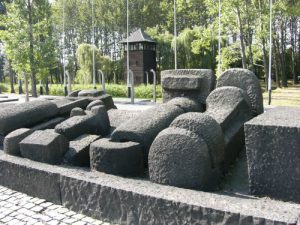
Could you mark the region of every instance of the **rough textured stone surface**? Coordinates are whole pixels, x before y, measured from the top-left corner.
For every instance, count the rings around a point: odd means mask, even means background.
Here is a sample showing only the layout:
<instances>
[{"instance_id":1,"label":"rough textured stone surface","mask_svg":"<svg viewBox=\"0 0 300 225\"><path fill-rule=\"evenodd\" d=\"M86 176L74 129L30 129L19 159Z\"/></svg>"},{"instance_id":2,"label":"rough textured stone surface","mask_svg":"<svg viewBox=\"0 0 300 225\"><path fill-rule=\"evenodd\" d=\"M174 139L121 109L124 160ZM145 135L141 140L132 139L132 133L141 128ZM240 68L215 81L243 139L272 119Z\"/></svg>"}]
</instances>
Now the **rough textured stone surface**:
<instances>
[{"instance_id":1,"label":"rough textured stone surface","mask_svg":"<svg viewBox=\"0 0 300 225\"><path fill-rule=\"evenodd\" d=\"M100 128L100 134L103 136L105 136L109 134L110 132L110 123L107 111L105 106L99 105L101 106L93 106L91 110L92 114L94 114L97 119L97 123L96 125L99 130Z\"/></svg>"},{"instance_id":2,"label":"rough textured stone surface","mask_svg":"<svg viewBox=\"0 0 300 225\"><path fill-rule=\"evenodd\" d=\"M99 134L100 132L95 126L95 117L92 115L88 115L84 116L74 116L57 125L55 128L55 131L60 134L61 134L67 138L68 140L72 140L82 135L87 133L92 134Z\"/></svg>"},{"instance_id":3,"label":"rough textured stone surface","mask_svg":"<svg viewBox=\"0 0 300 225\"><path fill-rule=\"evenodd\" d=\"M182 69L178 70L170 70L162 71L161 75L162 79L163 93L163 101L166 102L176 97L187 97L192 98L204 104L205 104L205 100L209 94L214 88L215 84L215 77L212 70L200 69ZM184 82L185 85L182 85L175 81L180 80L180 77L185 77L185 81L189 76L194 76L195 78L192 78L192 80L196 80L196 77L200 80L198 80L199 88L195 89L196 85L193 84L196 82L190 82L193 86L193 90L189 89L188 90L186 86L190 83L187 81ZM169 82L164 82L171 79L172 76L174 79L172 83L175 88L172 89L164 88L164 83L172 84ZM179 89L180 86L185 89Z\"/></svg>"},{"instance_id":4,"label":"rough textured stone surface","mask_svg":"<svg viewBox=\"0 0 300 225\"><path fill-rule=\"evenodd\" d=\"M70 117L78 116L82 116L86 115L85 111L81 108L77 107L75 108L73 108L70 113Z\"/></svg>"},{"instance_id":5,"label":"rough textured stone surface","mask_svg":"<svg viewBox=\"0 0 300 225\"><path fill-rule=\"evenodd\" d=\"M200 224L210 224L214 225L219 224L240 224L261 225L293 225L297 224L300 208L299 204L285 203L268 199L269 198L260 199L244 196L240 197L223 194L201 192L155 184L145 180L124 178L97 172L91 172L81 169L53 166L7 155L2 155L0 150L0 183L5 186L11 186L12 189L21 191L50 201L61 200L62 204L68 208L73 210L102 220L106 220L120 224L189 224L193 225Z\"/></svg>"},{"instance_id":6,"label":"rough textured stone surface","mask_svg":"<svg viewBox=\"0 0 300 225\"><path fill-rule=\"evenodd\" d=\"M119 126L123 123L135 118L142 112L138 110L126 110L112 109L108 111L108 114L110 122L111 127L114 129Z\"/></svg>"},{"instance_id":7,"label":"rough textured stone surface","mask_svg":"<svg viewBox=\"0 0 300 225\"><path fill-rule=\"evenodd\" d=\"M201 87L202 77L200 77L193 75L184 75L180 76L176 75L165 75L162 81L162 88L169 90L197 90L201 89Z\"/></svg>"},{"instance_id":8,"label":"rough textured stone surface","mask_svg":"<svg viewBox=\"0 0 300 225\"><path fill-rule=\"evenodd\" d=\"M217 87L230 86L234 86L243 89L246 93L248 97L251 104L251 108L253 116L259 115L259 114L263 113L264 110L263 105L263 98L261 88L258 80L254 73L248 70L244 69L240 69L236 68L237 69L231 69L227 70L223 73L221 75L218 80L217 85Z\"/></svg>"},{"instance_id":9,"label":"rough textured stone surface","mask_svg":"<svg viewBox=\"0 0 300 225\"><path fill-rule=\"evenodd\" d=\"M18 157L7 155L3 155L0 150L0 184L11 189L25 193L34 197L42 198L57 204L61 204L60 185L60 174L54 171L50 165L45 164L36 162L26 159Z\"/></svg>"},{"instance_id":10,"label":"rough textured stone surface","mask_svg":"<svg viewBox=\"0 0 300 225\"><path fill-rule=\"evenodd\" d=\"M0 134L0 147L3 146L4 136Z\"/></svg>"},{"instance_id":11,"label":"rough textured stone surface","mask_svg":"<svg viewBox=\"0 0 300 225\"><path fill-rule=\"evenodd\" d=\"M78 95L81 90L77 90L72 92L67 96L72 97L78 97Z\"/></svg>"},{"instance_id":12,"label":"rough textured stone surface","mask_svg":"<svg viewBox=\"0 0 300 225\"><path fill-rule=\"evenodd\" d=\"M225 169L234 161L241 149L244 144L244 132L243 127L245 122L246 122L252 118L251 108L247 100L245 93L242 89L235 87L223 87L215 89L208 97L207 100L207 109L204 114L208 115L215 119L220 125L222 129L224 135L225 141L225 155L224 161L225 165Z\"/></svg>"},{"instance_id":13,"label":"rough textured stone surface","mask_svg":"<svg viewBox=\"0 0 300 225\"><path fill-rule=\"evenodd\" d=\"M64 156L64 161L69 164L76 166L89 166L90 164L89 148L91 143L95 141L101 137L97 135L90 135L86 134L77 138L69 143L69 149Z\"/></svg>"},{"instance_id":14,"label":"rough textured stone surface","mask_svg":"<svg viewBox=\"0 0 300 225\"><path fill-rule=\"evenodd\" d=\"M66 104L62 105L58 107L59 111L59 114L62 115L69 115L72 109L79 107L80 108L85 109L86 107L90 102L88 98L84 98L82 99L78 99L74 101L72 101Z\"/></svg>"},{"instance_id":15,"label":"rough textured stone surface","mask_svg":"<svg viewBox=\"0 0 300 225\"><path fill-rule=\"evenodd\" d=\"M223 133L221 127L211 116L200 113L192 112L190 113L186 113L179 116L171 123L170 127L176 127L184 129L193 132L202 138L205 142L209 150L210 159L212 167L219 167L224 160L224 147L225 143ZM174 141L177 142L176 138Z\"/></svg>"},{"instance_id":16,"label":"rough textured stone surface","mask_svg":"<svg viewBox=\"0 0 300 225\"><path fill-rule=\"evenodd\" d=\"M70 118L59 124L55 127L55 131L60 134L64 135L68 140L72 140L84 134L93 134L105 136L105 135L109 134L110 129L109 120L107 113L107 112L104 106L96 106L98 107L93 107L92 112L91 112L84 116L75 116Z\"/></svg>"},{"instance_id":17,"label":"rough textured stone surface","mask_svg":"<svg viewBox=\"0 0 300 225\"><path fill-rule=\"evenodd\" d=\"M97 99L102 101L104 104L107 110L114 109L118 108L114 105L114 102L112 96L108 94L103 94L105 95L102 95L99 97Z\"/></svg>"},{"instance_id":18,"label":"rough textured stone surface","mask_svg":"<svg viewBox=\"0 0 300 225\"><path fill-rule=\"evenodd\" d=\"M57 117L52 119L51 119L45 122L39 124L31 128L31 130L41 130L50 129L54 129L56 125L64 121L66 119L63 117Z\"/></svg>"},{"instance_id":19,"label":"rough textured stone surface","mask_svg":"<svg viewBox=\"0 0 300 225\"><path fill-rule=\"evenodd\" d=\"M178 98L173 98L173 99L167 102L167 104L172 104L178 106L184 110L186 112L203 112L204 110L203 105L195 100L190 98L180 97L176 97Z\"/></svg>"},{"instance_id":20,"label":"rough textured stone surface","mask_svg":"<svg viewBox=\"0 0 300 225\"><path fill-rule=\"evenodd\" d=\"M135 142L114 142L107 138L96 141L90 145L90 161L91 169L94 170L110 174L125 176L135 176L140 175L144 172L143 159L143 154L142 149L140 144Z\"/></svg>"},{"instance_id":21,"label":"rough textured stone surface","mask_svg":"<svg viewBox=\"0 0 300 225\"><path fill-rule=\"evenodd\" d=\"M32 102L23 103L0 109L0 134L5 135L19 128L31 126L54 116L58 113L58 109L56 105L48 100L42 100L30 101Z\"/></svg>"},{"instance_id":22,"label":"rough textured stone surface","mask_svg":"<svg viewBox=\"0 0 300 225\"><path fill-rule=\"evenodd\" d=\"M25 138L30 135L33 131L29 129L25 128L20 128L10 133L6 136L5 137L3 144L3 148L4 152L8 154L13 155L19 156L21 154L20 152L20 148L19 143Z\"/></svg>"},{"instance_id":23,"label":"rough textured stone surface","mask_svg":"<svg viewBox=\"0 0 300 225\"><path fill-rule=\"evenodd\" d=\"M102 100L95 100L91 102L86 108L86 110L90 110L93 108L91 107L97 106L104 105L104 104Z\"/></svg>"},{"instance_id":24,"label":"rough textured stone surface","mask_svg":"<svg viewBox=\"0 0 300 225\"><path fill-rule=\"evenodd\" d=\"M267 196L288 201L292 201L300 203L300 108L284 107L277 107L279 108L272 109L261 115L253 119L245 124L246 146L248 165L250 188L251 193L260 196Z\"/></svg>"},{"instance_id":25,"label":"rough textured stone surface","mask_svg":"<svg viewBox=\"0 0 300 225\"><path fill-rule=\"evenodd\" d=\"M254 225L287 224L291 225L296 223L299 210L299 205L284 203L279 204L274 201L259 200L248 198L239 198L177 188L161 185L151 183L147 181L133 180L117 177L107 175L97 179L92 174L79 181L75 175L63 176L61 182L63 204L69 208L100 219L107 219L114 223L123 224L185 224L197 225L200 224L207 224L218 225L216 224L231 225L235 224L242 225ZM90 193L87 197L85 193Z\"/></svg>"},{"instance_id":26,"label":"rough textured stone surface","mask_svg":"<svg viewBox=\"0 0 300 225\"><path fill-rule=\"evenodd\" d=\"M147 163L148 153L150 146L155 138L159 132L168 127L175 118L184 112L180 107L173 105L163 104L147 110L142 112L136 117L123 123L118 127L114 131L111 136L112 140L117 141L131 141L140 143L142 145L144 153L144 157L145 163Z\"/></svg>"},{"instance_id":27,"label":"rough textured stone surface","mask_svg":"<svg viewBox=\"0 0 300 225\"><path fill-rule=\"evenodd\" d=\"M24 157L35 161L48 163L51 164L57 164L61 162L65 153L68 149L69 143L65 137L57 133L52 130L46 130L42 131L36 131L24 139L20 143L20 147L21 155Z\"/></svg>"},{"instance_id":28,"label":"rough textured stone surface","mask_svg":"<svg viewBox=\"0 0 300 225\"><path fill-rule=\"evenodd\" d=\"M101 91L94 89L90 89L92 90L83 90L78 93L78 96L81 97L96 97L100 96L104 94L103 91Z\"/></svg>"},{"instance_id":29,"label":"rough textured stone surface","mask_svg":"<svg viewBox=\"0 0 300 225\"><path fill-rule=\"evenodd\" d=\"M208 148L204 140L196 134L190 131L184 129L173 127L169 127L158 134L151 146L149 153L149 171L150 181L161 184L165 184L178 187L206 190L209 176L212 166Z\"/></svg>"}]
</instances>

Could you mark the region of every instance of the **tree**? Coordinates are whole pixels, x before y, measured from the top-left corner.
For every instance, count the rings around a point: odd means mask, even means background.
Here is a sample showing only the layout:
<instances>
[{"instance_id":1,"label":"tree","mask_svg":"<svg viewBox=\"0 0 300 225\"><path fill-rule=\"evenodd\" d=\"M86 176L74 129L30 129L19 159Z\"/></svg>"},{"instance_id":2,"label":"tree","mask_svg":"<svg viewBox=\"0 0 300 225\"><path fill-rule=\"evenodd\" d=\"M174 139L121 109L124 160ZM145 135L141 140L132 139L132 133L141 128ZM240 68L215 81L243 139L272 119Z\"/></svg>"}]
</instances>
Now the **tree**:
<instances>
[{"instance_id":1,"label":"tree","mask_svg":"<svg viewBox=\"0 0 300 225\"><path fill-rule=\"evenodd\" d=\"M76 54L78 63L80 68L77 75L78 75L76 79L78 81L76 82L87 84L91 83L93 78L93 49L94 47L95 57L95 67L96 71L100 69L104 71L108 71L110 60L109 58L101 56L101 54L100 50L96 48L97 47L89 44L80 44L78 48Z\"/></svg>"},{"instance_id":2,"label":"tree","mask_svg":"<svg viewBox=\"0 0 300 225\"><path fill-rule=\"evenodd\" d=\"M0 23L5 26L5 30L0 31L0 37L4 42L5 46L5 50L8 60L10 60L12 67L20 77L24 72L30 75L32 96L37 97L36 84L36 79L38 75L41 79L50 74L49 71L53 66L53 62L55 61L55 52L51 32L51 23L50 19L51 15L51 7L48 0L38 0L34 1L28 0L15 0L10 3L6 3L7 15L1 17Z\"/></svg>"}]
</instances>

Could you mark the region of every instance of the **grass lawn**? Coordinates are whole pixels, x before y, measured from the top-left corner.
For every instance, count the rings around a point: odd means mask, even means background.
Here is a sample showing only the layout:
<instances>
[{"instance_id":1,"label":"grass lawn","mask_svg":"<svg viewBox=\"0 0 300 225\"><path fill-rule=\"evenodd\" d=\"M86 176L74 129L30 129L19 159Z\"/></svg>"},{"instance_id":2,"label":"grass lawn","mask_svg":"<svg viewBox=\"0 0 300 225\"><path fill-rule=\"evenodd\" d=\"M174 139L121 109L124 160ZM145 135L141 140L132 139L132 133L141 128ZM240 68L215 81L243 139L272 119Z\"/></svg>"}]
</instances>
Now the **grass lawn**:
<instances>
[{"instance_id":1,"label":"grass lawn","mask_svg":"<svg viewBox=\"0 0 300 225\"><path fill-rule=\"evenodd\" d=\"M272 100L271 105L276 106L296 106L300 107L300 84L296 85L289 84L289 87L287 88L278 88L274 90L272 90ZM268 93L267 91L263 93L264 100L264 104L265 106L268 105Z\"/></svg>"}]
</instances>

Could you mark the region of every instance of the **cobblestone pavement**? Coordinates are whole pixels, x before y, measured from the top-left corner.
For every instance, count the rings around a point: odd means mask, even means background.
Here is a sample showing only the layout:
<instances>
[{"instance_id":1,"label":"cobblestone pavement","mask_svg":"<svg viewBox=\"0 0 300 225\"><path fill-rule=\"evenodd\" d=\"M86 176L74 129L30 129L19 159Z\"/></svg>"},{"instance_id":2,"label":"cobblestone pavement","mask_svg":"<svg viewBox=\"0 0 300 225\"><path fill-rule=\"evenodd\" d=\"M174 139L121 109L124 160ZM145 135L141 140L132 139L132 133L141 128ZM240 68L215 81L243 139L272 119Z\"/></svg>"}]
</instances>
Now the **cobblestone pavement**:
<instances>
[{"instance_id":1,"label":"cobblestone pavement","mask_svg":"<svg viewBox=\"0 0 300 225\"><path fill-rule=\"evenodd\" d=\"M32 197L25 194L8 189L4 187L0 186L0 224L11 225L20 225L24 224L33 225L56 225L58 224L63 225L67 224L78 225L86 225L90 224L97 225L110 225L109 223L100 221L84 215L76 213L67 209L60 205L56 205L52 203L46 201L42 199Z\"/></svg>"}]
</instances>

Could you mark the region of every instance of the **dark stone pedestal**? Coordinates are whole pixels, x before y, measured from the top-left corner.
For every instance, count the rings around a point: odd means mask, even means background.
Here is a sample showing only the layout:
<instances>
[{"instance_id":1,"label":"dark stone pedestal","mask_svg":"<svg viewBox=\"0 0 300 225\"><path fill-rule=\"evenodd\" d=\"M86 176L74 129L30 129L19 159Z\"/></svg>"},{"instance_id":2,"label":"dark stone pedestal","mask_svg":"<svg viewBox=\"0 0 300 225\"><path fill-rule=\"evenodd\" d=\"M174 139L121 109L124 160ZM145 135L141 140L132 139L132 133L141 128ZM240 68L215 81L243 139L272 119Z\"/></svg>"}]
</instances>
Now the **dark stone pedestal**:
<instances>
[{"instance_id":1,"label":"dark stone pedestal","mask_svg":"<svg viewBox=\"0 0 300 225\"><path fill-rule=\"evenodd\" d=\"M266 196L283 200L296 202L300 203L300 108L284 107L278 107L268 111L245 124L246 145L250 187L250 192L255 195L260 196Z\"/></svg>"}]
</instances>

